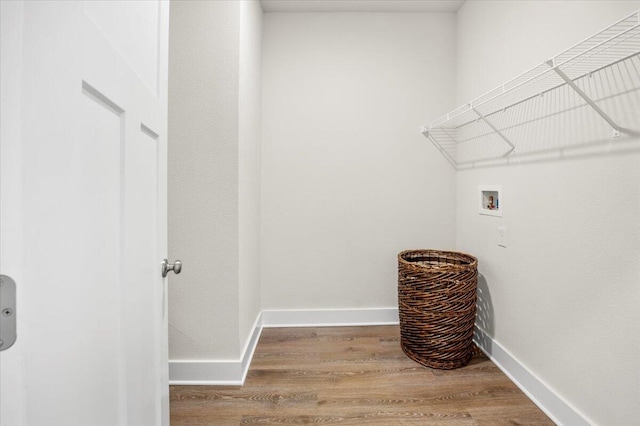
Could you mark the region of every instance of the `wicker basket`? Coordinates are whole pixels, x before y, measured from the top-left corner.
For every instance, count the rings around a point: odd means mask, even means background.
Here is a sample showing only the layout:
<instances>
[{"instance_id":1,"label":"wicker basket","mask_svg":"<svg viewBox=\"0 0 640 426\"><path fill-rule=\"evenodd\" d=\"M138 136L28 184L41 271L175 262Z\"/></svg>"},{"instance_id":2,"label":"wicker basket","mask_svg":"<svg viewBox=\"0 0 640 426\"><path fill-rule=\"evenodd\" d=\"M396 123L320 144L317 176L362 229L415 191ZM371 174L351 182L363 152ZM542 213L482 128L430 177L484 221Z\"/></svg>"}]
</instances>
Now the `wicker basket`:
<instances>
[{"instance_id":1,"label":"wicker basket","mask_svg":"<svg viewBox=\"0 0 640 426\"><path fill-rule=\"evenodd\" d=\"M477 259L467 254L455 252L432 250L409 250L401 252L398 256L398 293L401 336L401 347L408 357L425 366L440 369L452 369L465 366L473 356L473 335L476 313Z\"/></svg>"}]
</instances>

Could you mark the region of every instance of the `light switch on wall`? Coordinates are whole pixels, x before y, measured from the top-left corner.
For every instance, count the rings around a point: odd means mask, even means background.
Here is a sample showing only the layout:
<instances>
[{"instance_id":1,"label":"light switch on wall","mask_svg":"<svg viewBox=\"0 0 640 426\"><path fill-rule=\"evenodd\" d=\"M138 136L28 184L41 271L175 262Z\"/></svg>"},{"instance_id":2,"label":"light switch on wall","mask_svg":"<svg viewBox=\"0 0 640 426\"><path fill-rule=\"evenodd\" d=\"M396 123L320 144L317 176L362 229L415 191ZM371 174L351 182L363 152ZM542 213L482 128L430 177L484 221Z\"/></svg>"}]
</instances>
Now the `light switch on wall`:
<instances>
[{"instance_id":1,"label":"light switch on wall","mask_svg":"<svg viewBox=\"0 0 640 426\"><path fill-rule=\"evenodd\" d=\"M505 247L507 247L506 227L498 227L497 230L497 242L498 246Z\"/></svg>"}]
</instances>

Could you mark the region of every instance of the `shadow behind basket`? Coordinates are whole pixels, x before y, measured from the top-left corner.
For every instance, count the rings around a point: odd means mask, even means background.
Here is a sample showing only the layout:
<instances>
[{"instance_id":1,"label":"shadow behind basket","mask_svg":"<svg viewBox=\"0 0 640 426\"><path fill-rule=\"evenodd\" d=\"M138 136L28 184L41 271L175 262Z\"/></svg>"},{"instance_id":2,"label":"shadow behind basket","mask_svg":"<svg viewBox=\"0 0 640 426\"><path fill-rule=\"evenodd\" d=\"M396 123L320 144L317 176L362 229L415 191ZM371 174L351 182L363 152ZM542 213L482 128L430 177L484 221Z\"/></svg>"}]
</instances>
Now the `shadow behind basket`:
<instances>
[{"instance_id":1,"label":"shadow behind basket","mask_svg":"<svg viewBox=\"0 0 640 426\"><path fill-rule=\"evenodd\" d=\"M409 358L428 367L440 369L452 369L465 366L473 356L473 335L476 313L477 259L467 254L455 252L432 250L407 250L398 254L398 291L401 344L403 350Z\"/></svg>"}]
</instances>

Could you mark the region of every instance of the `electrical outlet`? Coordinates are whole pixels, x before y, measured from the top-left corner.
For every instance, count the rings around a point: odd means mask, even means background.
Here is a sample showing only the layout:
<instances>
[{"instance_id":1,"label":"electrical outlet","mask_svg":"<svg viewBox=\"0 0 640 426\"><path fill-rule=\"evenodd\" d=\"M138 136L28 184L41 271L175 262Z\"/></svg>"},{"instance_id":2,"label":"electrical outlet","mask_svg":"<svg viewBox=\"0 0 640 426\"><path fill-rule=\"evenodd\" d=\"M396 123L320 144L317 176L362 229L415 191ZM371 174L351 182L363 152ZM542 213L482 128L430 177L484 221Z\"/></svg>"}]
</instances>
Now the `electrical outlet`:
<instances>
[{"instance_id":1,"label":"electrical outlet","mask_svg":"<svg viewBox=\"0 0 640 426\"><path fill-rule=\"evenodd\" d=\"M507 248L507 240L506 227L497 227L497 242L498 246Z\"/></svg>"}]
</instances>

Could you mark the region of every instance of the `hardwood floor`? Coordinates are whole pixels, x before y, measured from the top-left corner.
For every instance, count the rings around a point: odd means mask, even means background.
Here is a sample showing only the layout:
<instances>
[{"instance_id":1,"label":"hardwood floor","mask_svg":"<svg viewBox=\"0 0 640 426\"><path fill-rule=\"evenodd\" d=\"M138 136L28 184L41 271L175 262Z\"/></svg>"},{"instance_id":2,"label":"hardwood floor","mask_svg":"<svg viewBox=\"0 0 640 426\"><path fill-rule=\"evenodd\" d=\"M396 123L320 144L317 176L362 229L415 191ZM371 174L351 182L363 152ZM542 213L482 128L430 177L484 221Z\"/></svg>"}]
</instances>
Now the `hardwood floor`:
<instances>
[{"instance_id":1,"label":"hardwood floor","mask_svg":"<svg viewBox=\"0 0 640 426\"><path fill-rule=\"evenodd\" d=\"M399 345L400 335L398 326L373 326L365 327L291 328L269 328L263 330L244 387L200 386L171 386L171 426L188 425L293 424L322 423L352 425L370 424L387 425L554 425L493 363L484 356L474 358L468 366L454 370L434 370L421 366L405 356Z\"/></svg>"}]
</instances>

